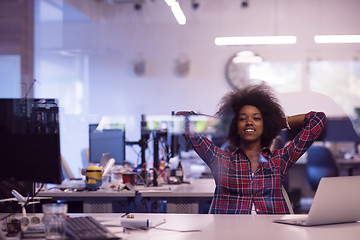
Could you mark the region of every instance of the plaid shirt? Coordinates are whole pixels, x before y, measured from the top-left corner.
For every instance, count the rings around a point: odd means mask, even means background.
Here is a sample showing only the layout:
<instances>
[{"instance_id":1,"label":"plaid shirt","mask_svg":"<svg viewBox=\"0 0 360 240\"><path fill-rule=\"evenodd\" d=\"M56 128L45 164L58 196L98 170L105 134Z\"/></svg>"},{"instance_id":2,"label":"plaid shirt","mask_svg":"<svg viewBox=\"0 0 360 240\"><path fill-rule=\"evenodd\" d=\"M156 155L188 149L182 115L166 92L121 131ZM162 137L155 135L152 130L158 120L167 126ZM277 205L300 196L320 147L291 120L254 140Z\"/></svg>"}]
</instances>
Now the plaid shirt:
<instances>
[{"instance_id":1,"label":"plaid shirt","mask_svg":"<svg viewBox=\"0 0 360 240\"><path fill-rule=\"evenodd\" d=\"M324 113L320 112L309 112L305 117L303 128L297 136L288 144L284 148L271 151L267 148L263 149L260 156L260 164L254 174L252 175L251 165L250 161L240 148L233 151L228 149L223 150L216 146L207 138L203 135L195 132L189 132L184 135L186 139L193 147L197 153L210 168L216 184L211 212L217 214L250 214L253 203L258 214L284 214L289 212L286 202L282 194L281 188L287 173L290 168L306 151L311 145L320 135L325 125L326 117ZM180 114L188 116L190 114Z\"/></svg>"}]
</instances>

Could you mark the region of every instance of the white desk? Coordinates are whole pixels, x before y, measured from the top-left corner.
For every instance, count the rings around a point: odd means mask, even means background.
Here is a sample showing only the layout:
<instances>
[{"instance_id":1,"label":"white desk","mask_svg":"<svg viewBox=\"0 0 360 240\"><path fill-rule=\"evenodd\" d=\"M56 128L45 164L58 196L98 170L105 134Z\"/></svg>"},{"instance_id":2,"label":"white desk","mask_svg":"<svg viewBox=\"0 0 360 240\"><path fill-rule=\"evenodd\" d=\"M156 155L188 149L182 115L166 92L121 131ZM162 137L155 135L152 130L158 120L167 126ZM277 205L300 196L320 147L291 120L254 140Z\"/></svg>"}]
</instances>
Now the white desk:
<instances>
[{"instance_id":1,"label":"white desk","mask_svg":"<svg viewBox=\"0 0 360 240\"><path fill-rule=\"evenodd\" d=\"M164 218L166 223L157 227L160 229L151 229L146 231L140 230L135 230L129 231L125 238L129 240L135 239L180 240L198 239L217 240L247 239L262 240L266 239L283 240L304 240L308 239L345 240L358 240L360 235L360 223L343 224L309 227L292 226L288 225L273 223L273 219L279 219L283 215L222 215L200 214L134 214L136 218L160 219ZM106 216L99 215L95 217L101 221L106 220ZM200 230L196 232L178 232L181 231ZM120 214L110 216L119 219ZM161 230L160 228L165 229L176 230L178 231Z\"/></svg>"},{"instance_id":2,"label":"white desk","mask_svg":"<svg viewBox=\"0 0 360 240\"><path fill-rule=\"evenodd\" d=\"M189 184L186 183L177 185L165 185L157 189L156 187L147 188L141 187L143 188L135 188L143 197L166 197L170 198L175 197L212 197L215 189L215 183L214 179L191 179ZM164 189L170 189L168 191Z\"/></svg>"},{"instance_id":3,"label":"white desk","mask_svg":"<svg viewBox=\"0 0 360 240\"><path fill-rule=\"evenodd\" d=\"M47 190L39 193L38 196L45 197L51 197L55 200L75 201L79 201L83 202L83 213L112 213L112 204L114 201L118 201L122 199L133 198L140 195L141 198L156 200L167 200L167 213L199 213L199 201L204 199L211 201L212 199L215 187L215 183L213 179L198 179L194 180L190 180L190 184L170 185L166 185L159 187L153 187L135 186L135 189L131 191L121 191L121 192L109 190L85 191L77 192L71 191L65 192L58 189Z\"/></svg>"},{"instance_id":4,"label":"white desk","mask_svg":"<svg viewBox=\"0 0 360 240\"><path fill-rule=\"evenodd\" d=\"M340 170L341 169L345 169L347 172L348 176L350 176L354 175L353 172L360 167L360 159L348 159L350 160L344 159L336 159L336 162Z\"/></svg>"},{"instance_id":5,"label":"white desk","mask_svg":"<svg viewBox=\"0 0 360 240\"><path fill-rule=\"evenodd\" d=\"M143 219L156 220L165 219L166 223L162 224L157 228L146 230L127 230L125 236L127 240L149 239L164 240L186 240L193 239L220 240L245 239L262 240L266 239L277 240L316 240L320 239L333 240L358 240L360 235L360 222L354 223L306 227L295 226L273 223L273 220L281 218L284 215L223 215L201 214L134 214L136 219ZM104 225L115 224L119 224L121 214L90 214ZM111 231L116 233L120 238L124 235L121 227L108 227ZM75 216L79 214L71 214Z\"/></svg>"},{"instance_id":6,"label":"white desk","mask_svg":"<svg viewBox=\"0 0 360 240\"><path fill-rule=\"evenodd\" d=\"M37 196L42 197L50 197L54 200L73 201L79 201L83 203L83 213L113 213L113 201L127 200L129 198L135 198L137 192L133 191L121 191L123 192L101 190L95 191L84 191L76 192L72 191L66 192L56 189L47 191L39 192Z\"/></svg>"},{"instance_id":7,"label":"white desk","mask_svg":"<svg viewBox=\"0 0 360 240\"><path fill-rule=\"evenodd\" d=\"M190 184L172 185L164 185L172 189L169 191L165 191L160 189L152 188L143 188L138 190L138 192L142 198L150 198L156 200L167 200L167 213L199 213L199 204L200 200L212 200L215 188L215 184L214 179L197 179L195 180L190 180Z\"/></svg>"}]
</instances>

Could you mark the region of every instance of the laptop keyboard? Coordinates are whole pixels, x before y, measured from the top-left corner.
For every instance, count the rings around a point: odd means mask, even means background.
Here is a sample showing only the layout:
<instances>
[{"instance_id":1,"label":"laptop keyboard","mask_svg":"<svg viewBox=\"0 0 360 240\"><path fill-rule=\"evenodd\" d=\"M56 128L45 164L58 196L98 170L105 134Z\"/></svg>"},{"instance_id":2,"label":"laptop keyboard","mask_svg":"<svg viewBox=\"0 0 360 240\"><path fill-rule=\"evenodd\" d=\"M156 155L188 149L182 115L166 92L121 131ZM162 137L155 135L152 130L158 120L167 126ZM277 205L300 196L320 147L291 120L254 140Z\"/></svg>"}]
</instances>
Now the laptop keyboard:
<instances>
[{"instance_id":1,"label":"laptop keyboard","mask_svg":"<svg viewBox=\"0 0 360 240\"><path fill-rule=\"evenodd\" d=\"M80 217L75 217L66 219L66 227L65 229L68 239L75 240L117 240L122 238L117 237L104 226L94 218L90 216L82 216Z\"/></svg>"}]
</instances>

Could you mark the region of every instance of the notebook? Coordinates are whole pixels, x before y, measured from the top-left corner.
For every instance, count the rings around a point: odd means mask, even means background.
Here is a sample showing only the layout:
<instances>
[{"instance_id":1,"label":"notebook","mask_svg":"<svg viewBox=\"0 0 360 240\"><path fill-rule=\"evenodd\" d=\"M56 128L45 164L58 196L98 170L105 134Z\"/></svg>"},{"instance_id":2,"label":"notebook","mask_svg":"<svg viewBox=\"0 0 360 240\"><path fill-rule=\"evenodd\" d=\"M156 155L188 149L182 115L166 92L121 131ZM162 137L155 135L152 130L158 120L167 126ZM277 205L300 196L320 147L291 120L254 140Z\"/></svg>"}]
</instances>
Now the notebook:
<instances>
[{"instance_id":1,"label":"notebook","mask_svg":"<svg viewBox=\"0 0 360 240\"><path fill-rule=\"evenodd\" d=\"M295 216L288 215L281 219L275 220L276 223L281 223L304 226L309 226L330 224L356 222L360 220L360 176L347 176L345 177L326 177L322 178L314 197L312 205L306 218L295 218Z\"/></svg>"}]
</instances>

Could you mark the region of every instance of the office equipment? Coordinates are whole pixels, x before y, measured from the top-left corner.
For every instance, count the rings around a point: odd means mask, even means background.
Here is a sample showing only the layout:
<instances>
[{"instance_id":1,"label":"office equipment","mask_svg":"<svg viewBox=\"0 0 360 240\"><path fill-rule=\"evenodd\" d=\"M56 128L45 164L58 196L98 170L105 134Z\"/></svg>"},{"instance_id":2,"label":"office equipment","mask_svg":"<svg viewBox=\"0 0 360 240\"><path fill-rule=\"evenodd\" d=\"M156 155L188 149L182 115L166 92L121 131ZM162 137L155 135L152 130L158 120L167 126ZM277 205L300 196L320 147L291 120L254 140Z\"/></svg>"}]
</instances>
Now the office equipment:
<instances>
[{"instance_id":1,"label":"office equipment","mask_svg":"<svg viewBox=\"0 0 360 240\"><path fill-rule=\"evenodd\" d=\"M359 206L360 198L360 176L348 176L346 177L332 177L322 178L317 190L307 218L287 218L275 220L276 223L281 223L304 226L323 225L327 224L344 223L355 222L360 220L360 210Z\"/></svg>"},{"instance_id":2,"label":"office equipment","mask_svg":"<svg viewBox=\"0 0 360 240\"><path fill-rule=\"evenodd\" d=\"M338 117L328 118L326 124L326 128L325 139L326 141L339 142L352 142L356 143L360 142L360 138L358 133L356 132L352 122L349 117L345 116L346 117Z\"/></svg>"},{"instance_id":3,"label":"office equipment","mask_svg":"<svg viewBox=\"0 0 360 240\"><path fill-rule=\"evenodd\" d=\"M2 171L0 175L0 180L11 180L18 181L54 183L61 183L61 169L60 150L59 127L58 104L56 99L28 99L20 98L18 99L0 99L0 163Z\"/></svg>"},{"instance_id":4,"label":"office equipment","mask_svg":"<svg viewBox=\"0 0 360 240\"><path fill-rule=\"evenodd\" d=\"M327 118L325 127L323 131L317 140L318 141L341 142L349 142L360 143L360 137L355 130L353 125L349 117L345 116L346 117L331 117ZM301 130L301 128L294 128L290 129L286 129L281 132L281 136L284 142L291 141Z\"/></svg>"},{"instance_id":5,"label":"office equipment","mask_svg":"<svg viewBox=\"0 0 360 240\"><path fill-rule=\"evenodd\" d=\"M115 164L123 164L125 159L125 148L126 144L125 137L125 129L98 129L99 124L89 124L89 163L100 163L104 153L109 153L110 157L115 159Z\"/></svg>"},{"instance_id":6,"label":"office equipment","mask_svg":"<svg viewBox=\"0 0 360 240\"><path fill-rule=\"evenodd\" d=\"M45 199L52 199L49 197L36 197L28 198L30 197L25 197L17 191L14 188L11 192L11 193L14 197L15 198L10 198L0 199L0 204L6 202L16 201L20 206L22 210L23 217L26 218L27 213L26 212L25 206L28 205L40 203L40 200Z\"/></svg>"},{"instance_id":7,"label":"office equipment","mask_svg":"<svg viewBox=\"0 0 360 240\"><path fill-rule=\"evenodd\" d=\"M111 240L122 239L117 237L99 222L90 216L81 216L79 217L71 217L66 219L66 226L65 228L66 234L70 239L79 240Z\"/></svg>"},{"instance_id":8,"label":"office equipment","mask_svg":"<svg viewBox=\"0 0 360 240\"><path fill-rule=\"evenodd\" d=\"M306 168L308 183L315 192L322 177L334 177L338 176L339 172L336 164L332 154L329 149L323 146L316 146L312 145L307 151L307 159Z\"/></svg>"}]
</instances>

